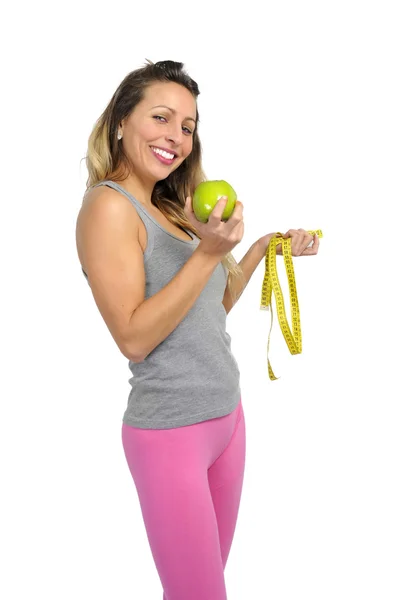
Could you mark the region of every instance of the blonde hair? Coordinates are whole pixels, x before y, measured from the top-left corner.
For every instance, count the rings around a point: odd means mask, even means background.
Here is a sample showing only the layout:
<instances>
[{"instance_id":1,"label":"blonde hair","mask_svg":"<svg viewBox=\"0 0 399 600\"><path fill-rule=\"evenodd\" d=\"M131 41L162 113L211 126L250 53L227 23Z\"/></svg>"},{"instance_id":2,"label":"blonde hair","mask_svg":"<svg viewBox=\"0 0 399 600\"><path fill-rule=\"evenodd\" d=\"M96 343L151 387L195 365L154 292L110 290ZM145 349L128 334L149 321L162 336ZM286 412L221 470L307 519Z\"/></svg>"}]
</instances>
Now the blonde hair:
<instances>
[{"instance_id":1,"label":"blonde hair","mask_svg":"<svg viewBox=\"0 0 399 600\"><path fill-rule=\"evenodd\" d=\"M117 137L119 123L129 116L139 102L143 99L146 88L156 82L174 82L186 87L196 99L200 93L197 83L183 70L183 63L172 61L161 61L154 64L147 59L146 65L129 73L119 85L106 108L95 124L89 137L86 159L86 164L89 175L86 184L86 192L94 185L105 180L113 180L122 181L129 176L130 161ZM197 125L194 129L192 151L182 164L165 179L155 183L151 199L152 204L158 208L169 221L192 232L201 240L201 236L194 226L188 221L184 211L185 200L188 195L192 197L196 187L207 178L202 167L202 150L198 132L199 115L197 107L196 112ZM237 278L244 284L244 275L242 269L229 251L221 261L228 272L227 285L234 303L238 297L234 292L233 281Z\"/></svg>"}]
</instances>

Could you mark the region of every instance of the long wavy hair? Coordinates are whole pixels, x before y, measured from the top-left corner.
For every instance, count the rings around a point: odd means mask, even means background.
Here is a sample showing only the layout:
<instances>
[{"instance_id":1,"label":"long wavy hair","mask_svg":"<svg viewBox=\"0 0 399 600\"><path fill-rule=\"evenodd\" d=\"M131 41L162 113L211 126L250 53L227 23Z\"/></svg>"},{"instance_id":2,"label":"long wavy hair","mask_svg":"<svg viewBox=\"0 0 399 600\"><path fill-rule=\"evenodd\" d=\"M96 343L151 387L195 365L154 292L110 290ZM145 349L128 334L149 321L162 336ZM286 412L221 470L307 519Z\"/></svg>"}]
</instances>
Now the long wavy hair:
<instances>
[{"instance_id":1,"label":"long wavy hair","mask_svg":"<svg viewBox=\"0 0 399 600\"><path fill-rule=\"evenodd\" d=\"M147 59L145 66L130 72L119 85L104 111L95 124L89 137L87 153L85 157L88 175L85 194L94 185L104 180L123 181L128 177L131 167L129 159L117 137L119 123L130 115L143 98L146 88L156 82L175 82L187 88L197 100L200 93L197 83L185 72L183 63L168 60L154 63ZM193 133L192 151L182 164L165 179L158 181L154 186L151 201L171 223L189 230L201 240L201 235L187 219L184 210L186 196L192 197L196 187L207 179L202 166L202 149L198 131L199 116L198 107L196 107L196 126ZM244 283L244 273L230 251L223 258L221 262L228 271L227 285L234 303L237 299L233 283L236 278Z\"/></svg>"}]
</instances>

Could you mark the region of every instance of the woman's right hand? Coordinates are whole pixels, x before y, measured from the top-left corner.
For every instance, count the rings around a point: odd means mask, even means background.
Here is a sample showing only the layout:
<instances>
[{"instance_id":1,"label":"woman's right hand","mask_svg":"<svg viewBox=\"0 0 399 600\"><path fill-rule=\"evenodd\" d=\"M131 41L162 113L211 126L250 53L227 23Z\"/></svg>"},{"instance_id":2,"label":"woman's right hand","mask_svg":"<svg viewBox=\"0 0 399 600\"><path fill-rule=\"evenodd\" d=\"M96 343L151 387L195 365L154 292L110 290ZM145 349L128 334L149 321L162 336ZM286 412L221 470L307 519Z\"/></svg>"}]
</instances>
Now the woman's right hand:
<instances>
[{"instance_id":1,"label":"woman's right hand","mask_svg":"<svg viewBox=\"0 0 399 600\"><path fill-rule=\"evenodd\" d=\"M237 199L233 212L227 221L222 221L221 218L227 202L227 197L220 198L211 212L207 223L200 222L196 217L192 207L192 199L189 195L186 200L184 211L188 219L201 235L201 239L198 248L208 254L222 258L236 246L241 240L244 233L243 210L243 204Z\"/></svg>"}]
</instances>

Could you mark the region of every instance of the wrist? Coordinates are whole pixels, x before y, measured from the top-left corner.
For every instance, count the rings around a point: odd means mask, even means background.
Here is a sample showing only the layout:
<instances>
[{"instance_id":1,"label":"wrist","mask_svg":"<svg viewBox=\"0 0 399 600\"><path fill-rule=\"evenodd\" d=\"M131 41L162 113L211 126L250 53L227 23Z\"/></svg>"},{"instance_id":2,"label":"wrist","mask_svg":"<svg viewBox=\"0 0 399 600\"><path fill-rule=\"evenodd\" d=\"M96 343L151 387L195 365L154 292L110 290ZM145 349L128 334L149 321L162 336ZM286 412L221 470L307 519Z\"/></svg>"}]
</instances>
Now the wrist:
<instances>
[{"instance_id":1,"label":"wrist","mask_svg":"<svg viewBox=\"0 0 399 600\"><path fill-rule=\"evenodd\" d=\"M256 241L255 244L259 250L260 253L264 256L266 253L271 238L273 234L265 234L267 235L263 236Z\"/></svg>"},{"instance_id":2,"label":"wrist","mask_svg":"<svg viewBox=\"0 0 399 600\"><path fill-rule=\"evenodd\" d=\"M205 260L211 261L217 264L224 258L224 255L218 254L213 253L207 250L201 243L197 246L197 247L194 253L201 256L205 258Z\"/></svg>"}]
</instances>

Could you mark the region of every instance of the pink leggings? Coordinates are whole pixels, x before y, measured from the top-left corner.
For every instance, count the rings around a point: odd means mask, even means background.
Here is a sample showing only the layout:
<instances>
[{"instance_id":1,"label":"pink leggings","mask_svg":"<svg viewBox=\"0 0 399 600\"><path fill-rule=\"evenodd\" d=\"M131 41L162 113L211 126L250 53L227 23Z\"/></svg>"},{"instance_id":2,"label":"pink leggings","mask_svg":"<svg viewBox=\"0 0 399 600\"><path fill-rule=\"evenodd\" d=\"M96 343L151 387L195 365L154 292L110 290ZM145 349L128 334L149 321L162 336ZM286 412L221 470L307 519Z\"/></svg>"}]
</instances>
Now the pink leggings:
<instances>
[{"instance_id":1,"label":"pink leggings","mask_svg":"<svg viewBox=\"0 0 399 600\"><path fill-rule=\"evenodd\" d=\"M122 424L122 441L127 462L136 487L150 547L164 592L163 600L227 600L224 572L235 530L243 484L246 446L245 420L241 400L236 409L228 415L187 426L170 429L142 429Z\"/></svg>"}]
</instances>

